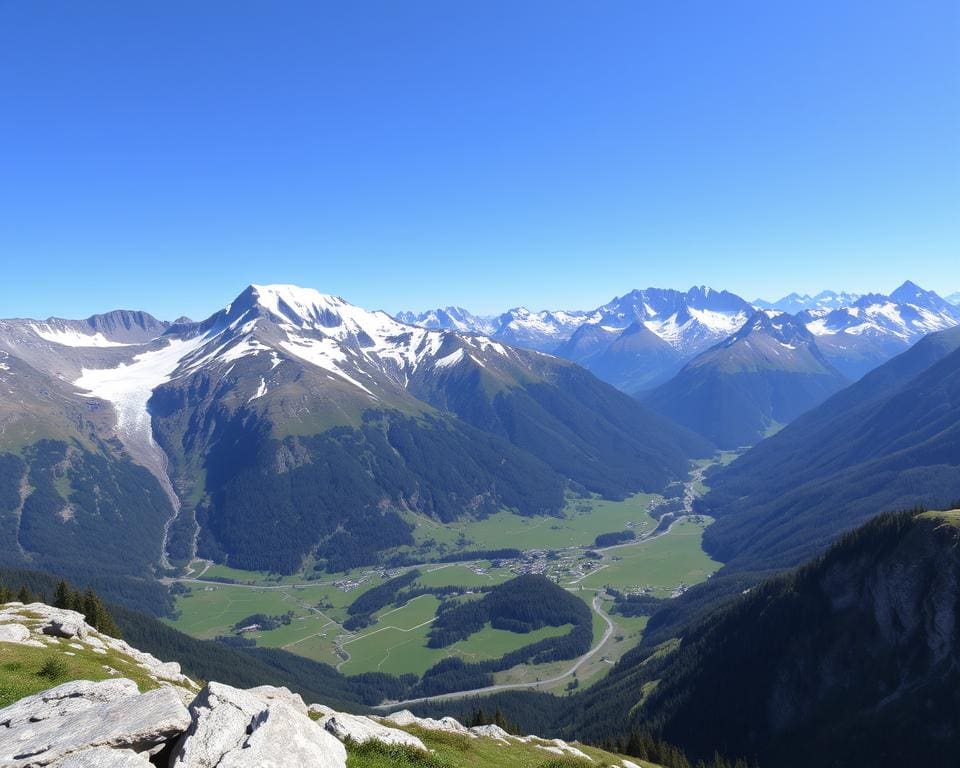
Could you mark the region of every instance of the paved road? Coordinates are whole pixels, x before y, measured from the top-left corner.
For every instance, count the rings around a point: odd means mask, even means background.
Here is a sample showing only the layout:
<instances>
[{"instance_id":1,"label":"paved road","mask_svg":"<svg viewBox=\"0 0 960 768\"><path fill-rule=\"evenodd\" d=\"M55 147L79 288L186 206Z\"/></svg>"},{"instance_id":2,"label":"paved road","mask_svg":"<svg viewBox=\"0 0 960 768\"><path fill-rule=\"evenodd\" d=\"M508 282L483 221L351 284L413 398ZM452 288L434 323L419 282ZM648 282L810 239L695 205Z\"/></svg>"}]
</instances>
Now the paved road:
<instances>
[{"instance_id":1,"label":"paved road","mask_svg":"<svg viewBox=\"0 0 960 768\"><path fill-rule=\"evenodd\" d=\"M575 663L566 671L553 677L539 681L509 684L501 684L480 688L400 701L382 705L372 708L378 710L385 710L430 701L461 698L482 694L486 694L513 689L530 689L553 684L573 675L579 668L597 653L610 637L614 629L614 625L607 614L600 608L600 593L593 596L592 609L606 622L607 627L600 641L586 653L577 659Z\"/></svg>"}]
</instances>

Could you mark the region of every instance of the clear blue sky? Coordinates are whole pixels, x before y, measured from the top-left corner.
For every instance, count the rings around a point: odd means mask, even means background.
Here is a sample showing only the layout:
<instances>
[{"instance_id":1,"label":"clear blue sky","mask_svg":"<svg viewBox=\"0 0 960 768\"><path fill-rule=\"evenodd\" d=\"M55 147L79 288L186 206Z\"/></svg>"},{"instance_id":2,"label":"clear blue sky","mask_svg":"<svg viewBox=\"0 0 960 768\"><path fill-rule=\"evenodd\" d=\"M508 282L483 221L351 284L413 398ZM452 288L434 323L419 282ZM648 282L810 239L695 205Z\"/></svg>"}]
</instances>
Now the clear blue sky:
<instances>
[{"instance_id":1,"label":"clear blue sky","mask_svg":"<svg viewBox=\"0 0 960 768\"><path fill-rule=\"evenodd\" d=\"M512 306L589 308L633 287L709 284L753 297L830 288L889 290L906 278L945 293L960 290L960 8L956 1L584 0L312 2L232 0L0 0L0 316L80 316L118 306L143 308L162 316L205 316L251 282L295 282L388 310L456 303L487 313Z\"/></svg>"}]
</instances>

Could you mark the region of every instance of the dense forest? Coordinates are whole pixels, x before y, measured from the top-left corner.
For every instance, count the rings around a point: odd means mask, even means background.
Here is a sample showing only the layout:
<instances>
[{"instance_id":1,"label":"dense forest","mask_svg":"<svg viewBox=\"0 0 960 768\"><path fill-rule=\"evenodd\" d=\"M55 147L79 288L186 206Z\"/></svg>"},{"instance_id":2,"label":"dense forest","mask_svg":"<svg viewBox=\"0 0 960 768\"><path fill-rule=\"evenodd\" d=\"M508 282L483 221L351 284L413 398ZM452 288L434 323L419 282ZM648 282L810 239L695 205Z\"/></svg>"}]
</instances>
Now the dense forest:
<instances>
[{"instance_id":1,"label":"dense forest","mask_svg":"<svg viewBox=\"0 0 960 768\"><path fill-rule=\"evenodd\" d=\"M259 442L239 463L234 452L228 466L211 473L208 485L221 480L213 489L211 503L196 510L202 528L201 553L240 568L288 573L300 567L305 556L316 548L328 571L335 572L376 562L382 549L413 543L410 526L394 510L409 507L446 522L467 513L480 517L507 507L521 514L558 514L563 504L563 479L541 462L498 438L453 421L429 417L417 419L393 413L367 412L362 428L338 427L316 436ZM281 473L273 471L280 454L310 457ZM384 510L383 499L390 499L391 508ZM211 456L214 465L224 462Z\"/></svg>"},{"instance_id":2,"label":"dense forest","mask_svg":"<svg viewBox=\"0 0 960 768\"><path fill-rule=\"evenodd\" d=\"M594 546L598 548L604 548L631 541L636 540L636 533L632 530L623 530L625 531L612 532L600 534L595 538Z\"/></svg>"},{"instance_id":3,"label":"dense forest","mask_svg":"<svg viewBox=\"0 0 960 768\"><path fill-rule=\"evenodd\" d=\"M13 566L29 564L71 575L95 571L104 575L150 577L159 557L164 524L173 513L170 503L156 479L149 471L127 459L90 451L78 445L54 440L42 440L23 448L22 455L0 454L0 562Z\"/></svg>"},{"instance_id":4,"label":"dense forest","mask_svg":"<svg viewBox=\"0 0 960 768\"><path fill-rule=\"evenodd\" d=\"M477 662L466 662L458 657L446 658L426 671L413 691L413 696L426 696L492 685L493 673L524 663L537 664L575 658L589 650L593 638L591 609L583 601L542 576L523 575L492 588L480 599L446 601L438 609L436 619L428 636L428 647L443 648L468 637L488 624L495 628L524 634L546 626L574 625L567 634L530 643L499 658Z\"/></svg>"}]
</instances>

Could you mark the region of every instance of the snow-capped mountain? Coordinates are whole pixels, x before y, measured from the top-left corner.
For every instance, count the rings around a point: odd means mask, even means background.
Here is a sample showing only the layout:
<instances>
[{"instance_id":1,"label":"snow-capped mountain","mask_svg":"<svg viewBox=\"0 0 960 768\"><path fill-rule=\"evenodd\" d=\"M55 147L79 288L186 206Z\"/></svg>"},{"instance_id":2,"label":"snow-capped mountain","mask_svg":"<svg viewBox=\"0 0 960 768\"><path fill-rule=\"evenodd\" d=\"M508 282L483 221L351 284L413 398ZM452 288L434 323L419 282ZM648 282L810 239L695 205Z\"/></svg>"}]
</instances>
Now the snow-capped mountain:
<instances>
[{"instance_id":1,"label":"snow-capped mountain","mask_svg":"<svg viewBox=\"0 0 960 768\"><path fill-rule=\"evenodd\" d=\"M689 361L675 377L646 396L645 402L658 411L706 436L722 448L732 448L757 442L771 429L789 422L850 382L831 365L818 347L816 338L796 316L774 310L755 311L747 322L733 334Z\"/></svg>"},{"instance_id":2,"label":"snow-capped mountain","mask_svg":"<svg viewBox=\"0 0 960 768\"><path fill-rule=\"evenodd\" d=\"M531 349L552 352L572 335L582 324L599 321L596 312L574 311L551 311L547 310L536 312L520 307L507 311L496 318L496 329L492 336L507 343Z\"/></svg>"},{"instance_id":3,"label":"snow-capped mountain","mask_svg":"<svg viewBox=\"0 0 960 768\"><path fill-rule=\"evenodd\" d=\"M824 290L814 296L792 293L775 302L756 301L751 304L732 293L702 286L683 291L653 288L634 290L591 311L535 312L518 308L491 320L482 328L487 335L514 345L551 352L583 365L601 378L630 393L646 390L665 381L696 355L737 332L758 307L796 315L819 340L819 349L845 376L855 379L894 356L925 334L960 324L960 310L948 301L907 281L888 296ZM480 326L475 325L467 330L479 332ZM642 326L650 335L638 331Z\"/></svg>"},{"instance_id":4,"label":"snow-capped mountain","mask_svg":"<svg viewBox=\"0 0 960 768\"><path fill-rule=\"evenodd\" d=\"M933 292L924 290L908 280L888 296L880 294L869 294L862 296L851 305L832 310L807 310L797 315L817 338L819 346L829 360L841 371L852 378L856 378L903 351L926 334L955 326L960 324L960 311Z\"/></svg>"},{"instance_id":5,"label":"snow-capped mountain","mask_svg":"<svg viewBox=\"0 0 960 768\"><path fill-rule=\"evenodd\" d=\"M485 333L494 339L516 346L553 353L582 364L605 380L630 393L653 385L674 374L682 362L736 331L752 313L753 307L743 299L731 293L699 286L684 292L668 289L650 288L632 291L592 310L534 312L525 308L515 308L481 324L475 321L463 330ZM401 313L397 318L412 320L425 327L438 326L439 316L432 312L420 315ZM464 319L473 316L461 310Z\"/></svg>"},{"instance_id":6,"label":"snow-capped mountain","mask_svg":"<svg viewBox=\"0 0 960 768\"><path fill-rule=\"evenodd\" d=\"M445 308L439 308L420 313L408 312L401 312L395 315L395 319L403 323L436 330L454 330L466 333L473 333L485 335L491 335L499 328L494 318L483 317L475 315L460 307L449 306Z\"/></svg>"},{"instance_id":7,"label":"snow-capped mountain","mask_svg":"<svg viewBox=\"0 0 960 768\"><path fill-rule=\"evenodd\" d=\"M103 538L112 541L111 555L139 572L201 553L245 567L289 571L311 554L335 571L375 561L379 550L412 542L404 513L411 511L443 521L510 508L524 514L559 513L568 483L610 496L660 488L683 473L690 457L708 452L707 444L567 361L470 332L424 329L351 304L339 297L289 285L251 285L228 305L201 322L176 321L155 338L120 341L106 325L86 330L29 321L0 321L0 440L0 454L12 445L26 458L19 471L28 490L47 471L61 479L42 490L48 505L1 521L0 552L26 558L62 539L55 563ZM133 503L139 515L107 519L88 483L93 472L115 492L114 510ZM153 474L130 481L142 465ZM77 335L49 336L62 328L74 329ZM76 489L62 498L56 488ZM69 538L60 528L72 520Z\"/></svg>"},{"instance_id":8,"label":"snow-capped mountain","mask_svg":"<svg viewBox=\"0 0 960 768\"><path fill-rule=\"evenodd\" d=\"M960 292L956 292L951 294L946 297L946 301L955 306L960 306Z\"/></svg>"},{"instance_id":9,"label":"snow-capped mountain","mask_svg":"<svg viewBox=\"0 0 960 768\"><path fill-rule=\"evenodd\" d=\"M635 290L606 304L597 310L599 324L625 329L639 322L683 356L690 356L714 344L733 333L743 325L753 312L751 305L740 297L726 291L717 291L705 286L695 286L685 292L668 289L648 288L644 290Z\"/></svg>"},{"instance_id":10,"label":"snow-capped mountain","mask_svg":"<svg viewBox=\"0 0 960 768\"><path fill-rule=\"evenodd\" d=\"M754 306L760 309L773 309L795 314L805 310L815 310L834 309L851 305L860 298L860 294L845 292L837 292L829 290L825 290L813 296L806 294L791 293L774 302L757 299L753 302Z\"/></svg>"}]
</instances>

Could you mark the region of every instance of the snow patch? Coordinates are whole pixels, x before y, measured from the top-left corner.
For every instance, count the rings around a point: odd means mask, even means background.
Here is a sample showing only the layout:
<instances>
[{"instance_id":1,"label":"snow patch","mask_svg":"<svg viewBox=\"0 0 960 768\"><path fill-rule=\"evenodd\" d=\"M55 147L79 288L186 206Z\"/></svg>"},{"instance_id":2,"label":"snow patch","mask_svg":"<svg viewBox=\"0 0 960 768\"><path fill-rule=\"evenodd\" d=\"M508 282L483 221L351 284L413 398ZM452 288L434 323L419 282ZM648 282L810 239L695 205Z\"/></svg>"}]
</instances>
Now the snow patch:
<instances>
[{"instance_id":1,"label":"snow patch","mask_svg":"<svg viewBox=\"0 0 960 768\"><path fill-rule=\"evenodd\" d=\"M450 367L460 362L464 357L464 352L462 348L458 348L457 350L435 361L435 367L440 368Z\"/></svg>"},{"instance_id":2,"label":"snow patch","mask_svg":"<svg viewBox=\"0 0 960 768\"><path fill-rule=\"evenodd\" d=\"M109 340L101 333L85 334L73 329L56 328L31 322L30 327L38 336L47 341L70 347L123 347L132 345Z\"/></svg>"}]
</instances>

